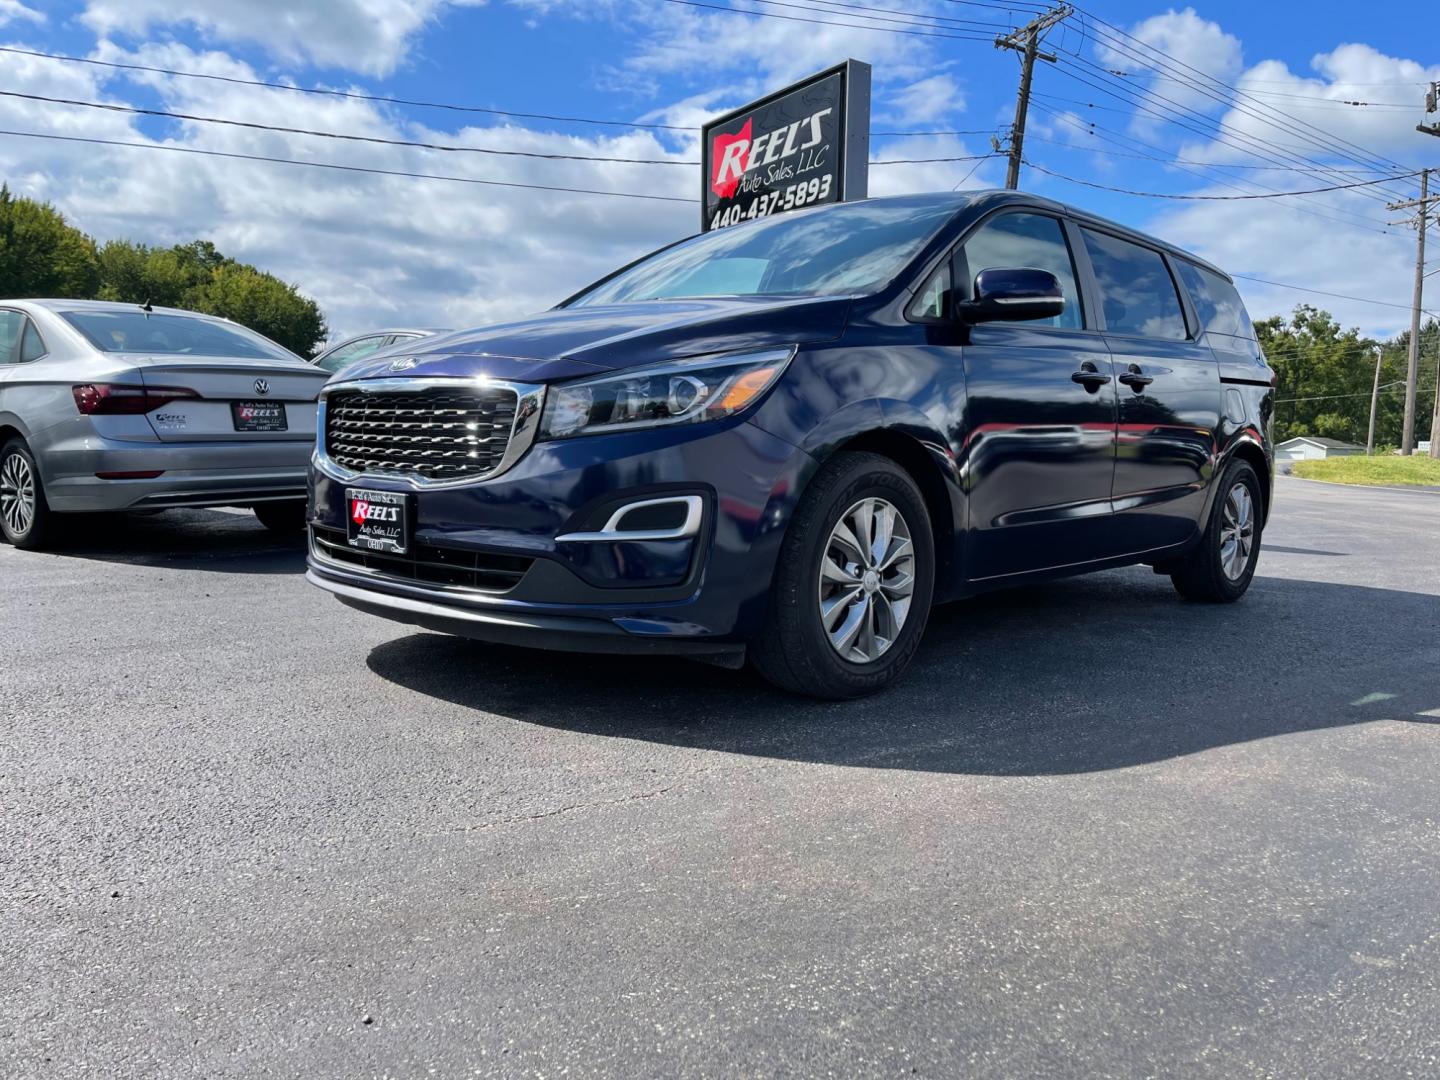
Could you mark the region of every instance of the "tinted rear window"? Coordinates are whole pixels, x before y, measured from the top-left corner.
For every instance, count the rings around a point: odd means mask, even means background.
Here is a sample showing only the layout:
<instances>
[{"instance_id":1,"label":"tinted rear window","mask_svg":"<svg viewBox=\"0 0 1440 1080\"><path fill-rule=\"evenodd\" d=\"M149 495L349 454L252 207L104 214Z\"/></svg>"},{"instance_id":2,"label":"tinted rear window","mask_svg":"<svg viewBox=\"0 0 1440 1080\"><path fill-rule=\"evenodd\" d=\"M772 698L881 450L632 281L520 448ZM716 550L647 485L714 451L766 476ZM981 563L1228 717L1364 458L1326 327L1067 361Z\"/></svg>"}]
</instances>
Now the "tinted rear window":
<instances>
[{"instance_id":1,"label":"tinted rear window","mask_svg":"<svg viewBox=\"0 0 1440 1080\"><path fill-rule=\"evenodd\" d=\"M1183 311L1175 285L1160 252L1112 236L1083 229L1084 240L1098 281L1106 328L1115 332L1183 341L1188 336Z\"/></svg>"},{"instance_id":2,"label":"tinted rear window","mask_svg":"<svg viewBox=\"0 0 1440 1080\"><path fill-rule=\"evenodd\" d=\"M255 359L295 359L288 352L258 335L231 325L187 316L155 313L148 315L138 309L134 311L69 311L61 313L64 319L77 329L98 349L112 353L137 353L161 355L187 355Z\"/></svg>"},{"instance_id":3,"label":"tinted rear window","mask_svg":"<svg viewBox=\"0 0 1440 1080\"><path fill-rule=\"evenodd\" d=\"M1255 340L1255 333L1249 316L1235 287L1223 277L1180 258L1176 263L1204 329L1210 332Z\"/></svg>"}]
</instances>

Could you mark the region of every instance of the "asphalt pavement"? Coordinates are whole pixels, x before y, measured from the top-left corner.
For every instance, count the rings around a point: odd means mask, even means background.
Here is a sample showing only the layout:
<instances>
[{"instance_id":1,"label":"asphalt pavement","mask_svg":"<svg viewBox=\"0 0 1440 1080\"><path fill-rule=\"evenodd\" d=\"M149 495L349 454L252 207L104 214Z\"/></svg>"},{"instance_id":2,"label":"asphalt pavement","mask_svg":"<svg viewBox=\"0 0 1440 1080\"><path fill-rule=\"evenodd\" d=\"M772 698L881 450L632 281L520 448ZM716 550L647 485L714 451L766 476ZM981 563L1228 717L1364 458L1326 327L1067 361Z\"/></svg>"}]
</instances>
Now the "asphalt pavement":
<instances>
[{"instance_id":1,"label":"asphalt pavement","mask_svg":"<svg viewBox=\"0 0 1440 1080\"><path fill-rule=\"evenodd\" d=\"M493 647L417 632L349 610L302 581L302 545L277 542L242 512L183 512L86 524L59 554L0 553L0 1077L64 1077L1276 1076L1436 1076L1440 1063L1440 495L1331 487L1283 478L1254 586L1238 606L1183 604L1165 579L1139 567L994 595L938 610L908 680L886 695L852 704L813 703L775 693L753 677L681 661L579 657Z\"/></svg>"}]
</instances>

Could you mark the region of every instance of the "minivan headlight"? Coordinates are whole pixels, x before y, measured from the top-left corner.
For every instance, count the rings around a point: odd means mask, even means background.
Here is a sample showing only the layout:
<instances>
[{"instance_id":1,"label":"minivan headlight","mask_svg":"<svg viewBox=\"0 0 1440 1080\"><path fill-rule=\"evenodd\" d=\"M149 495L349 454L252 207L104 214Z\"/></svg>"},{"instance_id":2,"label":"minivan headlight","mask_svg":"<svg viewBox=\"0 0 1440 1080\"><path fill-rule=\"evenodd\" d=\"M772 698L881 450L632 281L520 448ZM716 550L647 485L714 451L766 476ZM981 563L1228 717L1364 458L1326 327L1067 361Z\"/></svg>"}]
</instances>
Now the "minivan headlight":
<instances>
[{"instance_id":1,"label":"minivan headlight","mask_svg":"<svg viewBox=\"0 0 1440 1080\"><path fill-rule=\"evenodd\" d=\"M646 427L701 422L731 416L758 399L781 375L797 350L793 346L741 353L704 356L554 385L549 388L539 433L541 438L561 438Z\"/></svg>"}]
</instances>

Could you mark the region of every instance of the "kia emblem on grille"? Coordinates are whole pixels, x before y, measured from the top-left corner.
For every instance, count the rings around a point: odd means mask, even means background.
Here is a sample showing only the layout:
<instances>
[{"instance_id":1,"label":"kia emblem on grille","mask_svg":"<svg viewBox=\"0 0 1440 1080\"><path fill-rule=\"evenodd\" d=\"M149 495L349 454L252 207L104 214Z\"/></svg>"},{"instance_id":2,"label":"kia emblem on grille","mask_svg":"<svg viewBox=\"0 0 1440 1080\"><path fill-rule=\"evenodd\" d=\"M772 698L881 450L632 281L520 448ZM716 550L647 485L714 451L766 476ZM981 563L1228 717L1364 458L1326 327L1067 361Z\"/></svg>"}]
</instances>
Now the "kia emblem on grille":
<instances>
[{"instance_id":1,"label":"kia emblem on grille","mask_svg":"<svg viewBox=\"0 0 1440 1080\"><path fill-rule=\"evenodd\" d=\"M391 362L390 367L391 371L402 371L409 370L417 366L418 362L414 357L403 357L395 360Z\"/></svg>"},{"instance_id":2,"label":"kia emblem on grille","mask_svg":"<svg viewBox=\"0 0 1440 1080\"><path fill-rule=\"evenodd\" d=\"M267 380L263 378L257 378L254 384L254 388L257 393L261 395L267 395L271 391Z\"/></svg>"}]
</instances>

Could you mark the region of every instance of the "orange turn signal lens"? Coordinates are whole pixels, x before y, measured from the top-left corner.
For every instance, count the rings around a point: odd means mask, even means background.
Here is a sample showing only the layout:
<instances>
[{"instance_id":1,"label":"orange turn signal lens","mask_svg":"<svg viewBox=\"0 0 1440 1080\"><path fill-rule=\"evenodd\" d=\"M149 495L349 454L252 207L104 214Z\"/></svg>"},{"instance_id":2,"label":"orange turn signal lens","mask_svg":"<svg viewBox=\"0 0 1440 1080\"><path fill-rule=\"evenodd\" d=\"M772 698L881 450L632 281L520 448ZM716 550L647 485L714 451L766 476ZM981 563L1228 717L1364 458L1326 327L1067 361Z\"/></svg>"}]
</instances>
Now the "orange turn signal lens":
<instances>
[{"instance_id":1,"label":"orange turn signal lens","mask_svg":"<svg viewBox=\"0 0 1440 1080\"><path fill-rule=\"evenodd\" d=\"M713 410L728 414L744 407L769 385L779 369L775 366L753 369L735 380L718 402L711 406Z\"/></svg>"}]
</instances>

